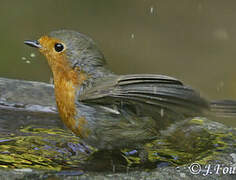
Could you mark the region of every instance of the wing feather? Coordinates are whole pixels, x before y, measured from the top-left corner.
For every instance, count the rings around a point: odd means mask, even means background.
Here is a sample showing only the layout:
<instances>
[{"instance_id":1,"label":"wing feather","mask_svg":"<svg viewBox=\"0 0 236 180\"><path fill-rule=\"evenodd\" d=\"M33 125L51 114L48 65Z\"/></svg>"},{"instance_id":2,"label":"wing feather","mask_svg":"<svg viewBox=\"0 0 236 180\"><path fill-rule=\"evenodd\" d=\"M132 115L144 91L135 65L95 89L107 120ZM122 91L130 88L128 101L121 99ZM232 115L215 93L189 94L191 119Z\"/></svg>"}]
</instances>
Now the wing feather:
<instances>
[{"instance_id":1,"label":"wing feather","mask_svg":"<svg viewBox=\"0 0 236 180\"><path fill-rule=\"evenodd\" d=\"M99 80L90 88L85 91L84 93L79 96L79 100L85 102L89 103L93 103L105 105L110 105L122 102L136 102L156 106L160 108L164 108L173 111L178 111L185 114L192 113L197 114L209 108L208 102L202 98L199 94L189 87L184 86L182 82L174 78L168 76L148 74L135 74L133 75L125 75Z\"/></svg>"}]
</instances>

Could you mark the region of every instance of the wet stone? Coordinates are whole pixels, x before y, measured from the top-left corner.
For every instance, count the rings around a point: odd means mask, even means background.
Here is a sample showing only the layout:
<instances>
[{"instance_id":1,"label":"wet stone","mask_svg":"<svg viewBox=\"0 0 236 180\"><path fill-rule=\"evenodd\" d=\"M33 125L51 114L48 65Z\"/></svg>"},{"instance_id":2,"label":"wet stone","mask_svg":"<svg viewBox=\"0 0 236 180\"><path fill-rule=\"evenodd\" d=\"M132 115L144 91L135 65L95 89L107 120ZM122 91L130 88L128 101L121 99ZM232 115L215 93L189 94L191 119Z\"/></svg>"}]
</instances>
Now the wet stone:
<instances>
[{"instance_id":1,"label":"wet stone","mask_svg":"<svg viewBox=\"0 0 236 180\"><path fill-rule=\"evenodd\" d=\"M73 135L61 122L56 109L55 100L53 93L53 85L36 82L15 80L0 78L0 179L42 179L130 179L210 179L217 179L221 178L228 179L235 179L234 169L236 162L235 150L236 146L236 130L205 118L194 118L175 123L167 130L162 132L159 138L149 143L145 144L139 149L125 149L113 151L98 151L94 148L81 143L81 140Z\"/></svg>"}]
</instances>

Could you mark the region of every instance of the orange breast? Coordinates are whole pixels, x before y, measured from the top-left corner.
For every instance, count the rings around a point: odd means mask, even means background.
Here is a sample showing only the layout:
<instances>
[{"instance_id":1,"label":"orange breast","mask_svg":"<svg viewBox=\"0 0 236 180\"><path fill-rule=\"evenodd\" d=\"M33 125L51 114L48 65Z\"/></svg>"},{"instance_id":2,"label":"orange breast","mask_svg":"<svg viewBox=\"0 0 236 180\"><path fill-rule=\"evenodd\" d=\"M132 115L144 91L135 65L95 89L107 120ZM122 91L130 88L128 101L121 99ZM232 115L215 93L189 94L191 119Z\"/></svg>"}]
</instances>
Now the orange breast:
<instances>
[{"instance_id":1,"label":"orange breast","mask_svg":"<svg viewBox=\"0 0 236 180\"><path fill-rule=\"evenodd\" d=\"M77 135L83 138L87 137L89 133L89 131L86 127L87 122L85 117L76 118L76 116L79 117L79 114L75 114L77 113L75 103L76 94L76 90L78 87L78 85L74 86L76 85L71 81L66 81L63 77L59 80L54 82L55 86L55 92L56 100L59 112L60 115L65 125L70 129Z\"/></svg>"},{"instance_id":2,"label":"orange breast","mask_svg":"<svg viewBox=\"0 0 236 180\"><path fill-rule=\"evenodd\" d=\"M59 113L65 125L70 129L77 135L81 137L85 137L88 136L88 129L85 128L87 123L86 118L81 116L77 113L75 104L76 98L76 92L88 77L88 75L80 70L79 67L72 69L68 58L66 54L66 50L60 53L54 51L55 42L56 43L60 42L60 40L46 36L44 36L39 39L39 41L43 48L40 48L40 52L46 56L49 65L53 73L55 89L55 95Z\"/></svg>"},{"instance_id":3,"label":"orange breast","mask_svg":"<svg viewBox=\"0 0 236 180\"><path fill-rule=\"evenodd\" d=\"M56 103L57 101L58 110L64 124L76 134L82 138L84 138L88 136L88 129L85 128L87 122L85 117L81 117L77 113L75 104L76 98L76 92L87 78L86 74L81 72L79 73L78 69L67 69L66 71L58 70L54 69L53 72L55 89ZM79 116L81 118L75 118Z\"/></svg>"}]
</instances>

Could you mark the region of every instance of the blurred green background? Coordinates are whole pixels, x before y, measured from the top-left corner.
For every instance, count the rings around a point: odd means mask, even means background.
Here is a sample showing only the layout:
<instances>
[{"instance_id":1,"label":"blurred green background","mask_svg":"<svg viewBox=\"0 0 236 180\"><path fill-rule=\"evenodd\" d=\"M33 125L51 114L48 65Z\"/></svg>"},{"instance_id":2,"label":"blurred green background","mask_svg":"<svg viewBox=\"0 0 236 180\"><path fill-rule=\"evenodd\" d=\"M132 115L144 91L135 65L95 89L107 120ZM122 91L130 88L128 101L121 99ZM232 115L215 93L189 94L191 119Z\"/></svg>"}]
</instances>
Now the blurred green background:
<instances>
[{"instance_id":1,"label":"blurred green background","mask_svg":"<svg viewBox=\"0 0 236 180\"><path fill-rule=\"evenodd\" d=\"M49 69L43 56L35 50L24 45L23 41L27 39L37 39L41 36L53 30L64 29L72 29L81 32L90 36L96 41L103 52L111 69L118 74L139 73L155 73L173 76L180 79L193 87L210 99L218 99L227 98L236 99L236 73L235 69L236 63L235 59L236 55L236 0L230 0L225 1L219 0L106 0L54 0L46 1L18 0L1 0L0 7L0 41L0 77L4 77L29 80L48 82L51 75ZM37 57L31 58L30 53L35 53Z\"/></svg>"}]
</instances>

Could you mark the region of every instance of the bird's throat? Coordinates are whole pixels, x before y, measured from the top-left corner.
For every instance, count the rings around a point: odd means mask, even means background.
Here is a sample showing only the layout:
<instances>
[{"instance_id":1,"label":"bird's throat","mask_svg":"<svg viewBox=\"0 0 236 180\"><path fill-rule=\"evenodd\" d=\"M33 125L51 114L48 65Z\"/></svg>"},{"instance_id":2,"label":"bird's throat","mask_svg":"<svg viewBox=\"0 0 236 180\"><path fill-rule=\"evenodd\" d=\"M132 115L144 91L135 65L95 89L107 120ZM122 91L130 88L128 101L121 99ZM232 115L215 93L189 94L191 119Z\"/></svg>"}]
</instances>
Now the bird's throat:
<instances>
[{"instance_id":1,"label":"bird's throat","mask_svg":"<svg viewBox=\"0 0 236 180\"><path fill-rule=\"evenodd\" d=\"M76 124L78 123L78 119L76 119L76 109L75 105L77 90L79 90L83 83L87 79L87 75L77 70L71 69L65 66L62 66L67 69L54 69L52 68L54 78L55 94L58 110L64 124L76 134L82 136L82 132L77 131L79 130ZM60 68L62 67L57 67Z\"/></svg>"}]
</instances>

